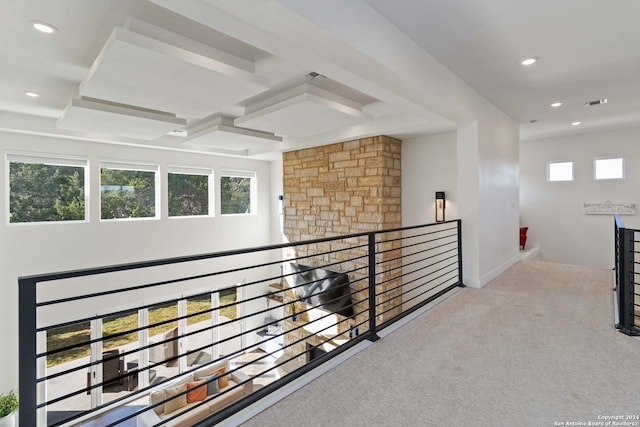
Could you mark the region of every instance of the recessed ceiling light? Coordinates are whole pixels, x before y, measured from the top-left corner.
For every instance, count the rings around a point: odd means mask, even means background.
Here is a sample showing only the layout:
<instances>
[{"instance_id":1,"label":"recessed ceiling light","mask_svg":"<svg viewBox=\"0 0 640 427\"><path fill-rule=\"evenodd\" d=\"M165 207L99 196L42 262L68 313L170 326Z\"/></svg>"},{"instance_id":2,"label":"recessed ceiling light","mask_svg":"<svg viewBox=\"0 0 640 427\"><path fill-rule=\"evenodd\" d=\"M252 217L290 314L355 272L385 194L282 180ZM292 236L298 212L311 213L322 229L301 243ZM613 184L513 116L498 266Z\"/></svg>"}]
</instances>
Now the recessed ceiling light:
<instances>
[{"instance_id":1,"label":"recessed ceiling light","mask_svg":"<svg viewBox=\"0 0 640 427\"><path fill-rule=\"evenodd\" d=\"M581 124L583 122L579 121L577 121L570 123L574 126L577 126Z\"/></svg>"},{"instance_id":2,"label":"recessed ceiling light","mask_svg":"<svg viewBox=\"0 0 640 427\"><path fill-rule=\"evenodd\" d=\"M24 93L26 94L24 95L34 98L39 97L39 94L35 92L30 91L28 91Z\"/></svg>"},{"instance_id":3,"label":"recessed ceiling light","mask_svg":"<svg viewBox=\"0 0 640 427\"><path fill-rule=\"evenodd\" d=\"M550 103L550 107L555 108L557 108L563 105L563 103L561 102L555 102L551 104Z\"/></svg>"},{"instance_id":4,"label":"recessed ceiling light","mask_svg":"<svg viewBox=\"0 0 640 427\"><path fill-rule=\"evenodd\" d=\"M528 58L522 61L521 64L524 66L529 66L535 63L536 63L539 58L535 57L531 57L533 58Z\"/></svg>"},{"instance_id":5,"label":"recessed ceiling light","mask_svg":"<svg viewBox=\"0 0 640 427\"><path fill-rule=\"evenodd\" d=\"M58 31L57 28L50 24L40 21L31 21L31 25L37 30L43 33L49 34L54 33Z\"/></svg>"}]
</instances>

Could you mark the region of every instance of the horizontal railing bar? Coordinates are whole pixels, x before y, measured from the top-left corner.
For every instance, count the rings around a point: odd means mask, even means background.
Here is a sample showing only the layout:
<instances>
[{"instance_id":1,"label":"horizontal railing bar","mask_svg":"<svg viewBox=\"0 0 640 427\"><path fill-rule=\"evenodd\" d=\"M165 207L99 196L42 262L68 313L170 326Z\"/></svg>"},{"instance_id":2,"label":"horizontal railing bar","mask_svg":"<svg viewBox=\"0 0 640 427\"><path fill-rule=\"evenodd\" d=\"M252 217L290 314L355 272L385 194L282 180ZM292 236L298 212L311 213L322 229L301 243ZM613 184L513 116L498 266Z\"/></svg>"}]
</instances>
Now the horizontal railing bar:
<instances>
[{"instance_id":1,"label":"horizontal railing bar","mask_svg":"<svg viewBox=\"0 0 640 427\"><path fill-rule=\"evenodd\" d=\"M407 227L403 227L392 229L382 230L378 232L374 232L375 236L380 236L381 234L394 233L392 232L405 231L421 228L426 228L430 226L442 224L448 224L457 223L457 220L446 221L446 222L421 225ZM402 236L398 238L389 239L385 240L376 240L376 244L386 241L403 240L435 234L445 231L457 230L457 227L452 227L448 228L442 228L438 230L407 236Z\"/></svg>"},{"instance_id":2,"label":"horizontal railing bar","mask_svg":"<svg viewBox=\"0 0 640 427\"><path fill-rule=\"evenodd\" d=\"M199 349L186 352L175 357L166 359L162 361L144 368L139 369L140 372L174 360L187 355L219 343L222 343L237 338L243 334L240 334L235 336L222 340L217 343L207 345ZM71 393L52 400L42 403L37 406L38 408L58 402L74 396L75 395L85 392L88 388L83 388L75 392ZM162 382L156 383L139 391L137 394L159 385L167 381L171 381L172 377ZM125 396L113 401L99 407L94 408L95 410L112 404L130 396ZM233 354L238 354L254 346L249 346L232 353ZM325 331L325 330L333 327L337 324L332 324L320 330L319 332ZM141 347L128 353L135 353L141 349L151 347L150 345L145 347ZM91 385L90 389L96 388L101 386L105 383ZM333 315L333 313L328 313L327 315L323 316L316 320L320 320ZM287 331L288 332L300 329L305 325L301 325ZM292 343L288 347L302 341L307 339L306 337ZM158 345L163 342L173 341L175 339L170 339L151 345L153 346ZM229 353L223 357L209 364L216 362L229 357ZM204 366L200 365L190 371L186 371L185 373L192 372ZM258 327L246 332L258 331L262 327ZM337 322L340 323L348 321L348 319L344 319ZM299 313L301 313L312 310L309 309ZM71 418L65 420L66 423ZM349 332L343 332L341 335ZM359 324L366 323L367 322L362 322ZM114 356L110 359L116 358ZM108 358L103 360L109 360ZM101 363L100 361L95 363ZM74 369L78 371L78 368Z\"/></svg>"},{"instance_id":3,"label":"horizontal railing bar","mask_svg":"<svg viewBox=\"0 0 640 427\"><path fill-rule=\"evenodd\" d=\"M248 318L271 311L271 307L247 315L221 322L203 329L196 330L182 334L175 338L171 338L123 352L121 355L126 356L137 352L141 350L147 349L182 338L218 328L224 326L232 324L240 320L248 319ZM141 327L131 330L131 332L138 332L165 324L173 323L185 318L188 316L178 316L178 317L165 320L145 327ZM42 377L37 380L40 382L47 379L54 378L81 368L94 366L101 363L99 360L85 365L82 365L73 369L54 374L50 376ZM105 341L114 337L112 335L83 342L69 347L73 348L90 344L101 341ZM60 349L37 354L37 357L42 357L60 352ZM215 311L225 307L216 307L210 311ZM202 348L209 347L209 345Z\"/></svg>"},{"instance_id":4,"label":"horizontal railing bar","mask_svg":"<svg viewBox=\"0 0 640 427\"><path fill-rule=\"evenodd\" d=\"M224 326L229 325L248 318L271 311L269 308L248 315L215 324L202 329L191 331L177 336L177 337L159 341L127 351L122 352L118 357L125 356L136 353L142 350L148 349L186 337L215 329ZM100 360L92 362L64 371L38 378L36 382L41 382L61 376L78 370L82 368L88 368L103 362ZM207 348L236 338L241 335L236 336L206 345L196 350L199 351ZM173 318L165 321L162 323L172 323L185 317ZM114 337L110 337L91 340L90 343L108 340ZM166 360L149 366L149 369L164 363L168 360L171 361L171 358ZM263 327L256 327L243 333L258 331ZM49 352L38 354L38 357L43 357L52 354ZM146 327L141 327L137 328L138 332L148 328ZM193 352L188 352L183 355L188 355ZM149 326L154 328L157 325ZM57 348L54 352L58 352ZM117 358L115 356L111 358Z\"/></svg>"},{"instance_id":5,"label":"horizontal railing bar","mask_svg":"<svg viewBox=\"0 0 640 427\"><path fill-rule=\"evenodd\" d=\"M419 284L414 288L409 291L400 293L401 295L383 300L376 304L376 308L381 306L401 296L403 297L400 306L402 306L407 303L415 299L420 298L425 294L434 290L453 281L457 285L459 282L455 276L449 277L448 278L443 275L437 279L443 279L438 283L425 290L421 289L432 284L435 280ZM416 292L421 291L414 296L406 299L405 295L406 295L410 292ZM385 310L382 314L391 310Z\"/></svg>"},{"instance_id":6,"label":"horizontal railing bar","mask_svg":"<svg viewBox=\"0 0 640 427\"><path fill-rule=\"evenodd\" d=\"M450 235L443 236L429 240L421 241L413 244L403 245L397 247L393 247L388 249L382 249L376 250L376 254L384 254L400 250L404 250L415 247L424 246L433 243L454 238L457 238L457 234L452 234ZM457 245L457 240L453 240L444 244L453 244ZM380 242L375 245L384 245L390 242ZM430 246L427 250L436 248L441 246Z\"/></svg>"},{"instance_id":7,"label":"horizontal railing bar","mask_svg":"<svg viewBox=\"0 0 640 427\"><path fill-rule=\"evenodd\" d=\"M248 267L241 267L233 269L213 272L182 278L174 279L146 284L121 288L113 290L81 295L77 297L72 297L56 300L51 300L38 303L37 307L72 301L79 299L85 299L117 293L127 292L145 289L151 287L160 286L205 278L233 273L253 269L268 267L282 263L282 261L271 261L271 262L253 265Z\"/></svg>"},{"instance_id":8,"label":"horizontal railing bar","mask_svg":"<svg viewBox=\"0 0 640 427\"><path fill-rule=\"evenodd\" d=\"M460 281L456 274L452 274L456 270L448 270L438 276L428 280L407 291L402 291L402 296L409 292L413 292L414 291L422 286L428 285L436 281L445 277L444 281L455 280ZM428 276L422 276L422 277L411 282L412 283L417 283L419 279L423 279ZM390 290L391 291L398 289L398 288ZM445 276L451 275L452 276L447 277ZM436 287L438 286L440 285L436 285Z\"/></svg>"},{"instance_id":9,"label":"horizontal railing bar","mask_svg":"<svg viewBox=\"0 0 640 427\"><path fill-rule=\"evenodd\" d=\"M428 293L444 285L448 282L454 278L450 278L442 281L436 285L429 288L410 298L405 301L409 302L415 299L419 298ZM430 284L430 282L427 282L422 284L413 289L419 289L423 286ZM457 283L450 284L456 286L457 286L459 282L455 282Z\"/></svg>"},{"instance_id":10,"label":"horizontal railing bar","mask_svg":"<svg viewBox=\"0 0 640 427\"><path fill-rule=\"evenodd\" d=\"M397 267L394 267L386 271L391 271L401 269L406 266L410 266L416 264L424 262L427 260L438 257L451 252L456 251L456 257L458 248L457 247L446 251L436 253L428 257L422 258L418 260L402 264ZM387 263L387 261L383 261L376 263L376 266L380 266ZM405 257L394 258L393 262L399 259L405 258ZM450 259L450 257L444 259ZM389 260L390 263L393 260Z\"/></svg>"},{"instance_id":11,"label":"horizontal railing bar","mask_svg":"<svg viewBox=\"0 0 640 427\"><path fill-rule=\"evenodd\" d=\"M428 273L406 282L405 281L405 285L408 285L418 281L419 280L423 279L431 275L433 273ZM407 275L410 274L412 274L420 270L414 270L416 271L407 273ZM433 280L435 279L430 279L429 282ZM458 276L456 273L456 277Z\"/></svg>"},{"instance_id":12,"label":"horizontal railing bar","mask_svg":"<svg viewBox=\"0 0 640 427\"><path fill-rule=\"evenodd\" d=\"M69 302L77 300L93 298L102 296L145 289L151 287L161 286L188 281L223 275L253 269L262 268L283 263L280 261L272 261L272 262L254 265L249 267L244 267L227 270L211 272L193 276L189 276L185 278L180 278L134 286L87 294L55 300L51 300L38 303L37 307ZM278 279L282 276L274 276L273 278L263 279L253 283L263 283ZM219 293L227 288L220 288L210 293ZM238 284L231 287L242 287L247 286L251 284Z\"/></svg>"},{"instance_id":13,"label":"horizontal railing bar","mask_svg":"<svg viewBox=\"0 0 640 427\"><path fill-rule=\"evenodd\" d=\"M160 404L163 404L167 401L165 400L149 406L142 409L138 412L131 415L131 417L125 419L128 419L134 416L138 415L147 410L150 408L153 408L157 406L160 406ZM283 351L286 348L291 347L296 344L300 342L306 341L307 337L304 337L287 345L283 347ZM281 366L297 358L301 353L275 366L276 368ZM335 324L327 327L319 331L320 332L333 327L335 326ZM162 423L164 423L171 420L169 418L162 420ZM243 366L235 368L232 372L239 370ZM223 358L221 358L209 364L215 363L221 360L223 360ZM270 354L266 354L266 355L260 358L260 360L265 357L269 355ZM201 368L203 366L199 366L194 371ZM346 321L346 319L341 321L337 323L340 323ZM321 343L324 343L331 340L331 339L326 340L328 341L324 341ZM228 355L225 355L224 358L228 358ZM122 421L126 418L123 418L118 421ZM246 348L241 350L242 351L250 347ZM303 352L306 353L307 351Z\"/></svg>"},{"instance_id":14,"label":"horizontal railing bar","mask_svg":"<svg viewBox=\"0 0 640 427\"><path fill-rule=\"evenodd\" d=\"M262 268L273 265L282 264L285 260L260 264L249 267L213 272L182 278L168 280L141 285L133 286L111 290L98 292L76 296L41 302L36 304L36 307L40 307L92 298L145 289L152 287L163 286L188 281L195 280L227 274L235 272L258 268ZM274 277L244 284L241 283L234 286L236 288L241 288L260 283L265 283L285 277L294 275L295 273L275 276ZM352 247L320 253L301 258L308 258L360 248L367 246L365 245L361 245ZM340 261L329 265L336 265L355 260L364 258L367 256L360 256L349 259ZM226 290L224 288L211 292L216 293ZM184 298L171 299L176 301Z\"/></svg>"},{"instance_id":15,"label":"horizontal railing bar","mask_svg":"<svg viewBox=\"0 0 640 427\"><path fill-rule=\"evenodd\" d=\"M438 276L430 280L431 281L436 280L442 277L455 271L457 270L449 270ZM384 291L379 293L378 295L382 295L386 293L390 292L403 286L401 285L393 289L387 290ZM458 265L456 264L449 264L449 265L435 271L440 271L447 267L449 267L453 265ZM381 304L376 304L376 306L380 305Z\"/></svg>"},{"instance_id":16,"label":"horizontal railing bar","mask_svg":"<svg viewBox=\"0 0 640 427\"><path fill-rule=\"evenodd\" d=\"M271 279L265 279L245 284L239 284L234 286L223 288L213 290L209 292L203 292L185 297L174 298L139 307L140 310L146 308L150 309L168 304L168 303L177 302L181 300L194 298L215 293L219 293L229 289L230 288L236 288L245 287L252 284L265 283L282 278L295 275L297 273L292 273L290 274L275 276ZM93 316L72 321L48 326L36 329L39 332L69 326L79 323L86 322L99 318L110 317L120 314L127 314L132 312L131 308L119 311L100 316ZM344 260L334 264L339 264L365 258L367 256L360 256ZM261 298L261 296L255 297L236 302L238 303L247 302ZM365 266L342 273L345 274L357 271L366 268ZM149 326L158 326L168 322L162 322ZM225 305L217 308L224 308L231 305ZM299 286L290 287L290 289L305 285L297 285ZM188 316L189 317L193 316L193 314Z\"/></svg>"},{"instance_id":17,"label":"horizontal railing bar","mask_svg":"<svg viewBox=\"0 0 640 427\"><path fill-rule=\"evenodd\" d=\"M427 240L412 244L408 245L402 245L402 247L375 251L378 254L382 254L398 250L416 246L419 246L434 242L441 240L448 239L453 237L457 237L457 234L450 234L433 239ZM396 239L386 241L376 242L376 245L380 245L394 241L403 240L402 238ZM449 244L457 244L456 240L448 243Z\"/></svg>"},{"instance_id":18,"label":"horizontal railing bar","mask_svg":"<svg viewBox=\"0 0 640 427\"><path fill-rule=\"evenodd\" d=\"M446 258L436 261L424 266L408 271L403 271L400 275L400 277L405 277L414 274L418 274L424 271L433 267L438 267L438 268L427 273L424 277L435 273L448 266L454 265L458 263L457 257L457 253ZM443 266L441 264L448 262L455 259L457 261L452 262ZM406 283L411 283L411 279L410 281Z\"/></svg>"},{"instance_id":19,"label":"horizontal railing bar","mask_svg":"<svg viewBox=\"0 0 640 427\"><path fill-rule=\"evenodd\" d=\"M383 322L379 326L381 330L413 313L433 301L445 294L449 292L453 289L459 286L461 282L458 282L438 292L432 296L412 307L400 313L393 318Z\"/></svg>"},{"instance_id":20,"label":"horizontal railing bar","mask_svg":"<svg viewBox=\"0 0 640 427\"><path fill-rule=\"evenodd\" d=\"M121 418L115 423L110 425L116 425L126 420L134 417L141 414L150 408L153 408L160 405L165 403L172 399L166 399L162 401L144 408L136 412L125 417ZM230 371L225 374L229 374L239 370L246 365L242 365ZM194 372L201 368L206 367L206 365L198 365L192 372ZM239 386L243 386L247 381L243 381L245 382L235 384L237 385L232 388L234 389ZM229 389L222 392L217 395L223 395L226 393L231 391L233 389ZM221 358L211 362L208 365L216 363L224 359ZM157 383L147 388L155 387L162 383ZM207 384L212 381L217 381L217 377L216 379L206 381L206 385ZM184 393L178 393L175 395L179 395ZM226 354L223 358L227 358Z\"/></svg>"},{"instance_id":21,"label":"horizontal railing bar","mask_svg":"<svg viewBox=\"0 0 640 427\"><path fill-rule=\"evenodd\" d=\"M137 269L169 265L179 263L191 262L259 252L263 252L301 246L305 246L339 240L344 240L367 236L373 232L361 232L347 235L313 239L303 241L261 246L188 256L173 257L149 261L126 263L94 268L90 268L54 273L33 275L21 277L23 279L40 283L57 280L94 275ZM407 229L425 227L426 225L404 228ZM385 230L385 232L402 230L399 228L396 230ZM275 262L271 264L276 264L279 262Z\"/></svg>"},{"instance_id":22,"label":"horizontal railing bar","mask_svg":"<svg viewBox=\"0 0 640 427\"><path fill-rule=\"evenodd\" d=\"M441 249L442 251L434 254L428 257L417 260L412 262L400 264L403 265L409 265L415 262L419 262L423 260L428 259L435 257L439 255L458 250L458 246L455 246L449 249L443 250L442 248L449 246L456 242L451 242L431 248L406 254L402 254L398 256L392 257L378 261L374 264L377 266L383 266L381 265L392 263L399 260L405 259L429 252L437 249ZM395 249L387 252L395 252L402 251L402 249Z\"/></svg>"},{"instance_id":23,"label":"horizontal railing bar","mask_svg":"<svg viewBox=\"0 0 640 427\"><path fill-rule=\"evenodd\" d=\"M108 314L104 316L93 316L71 322L67 322L37 329L39 333L44 330L49 330L54 328L67 326L85 321L90 321L100 317L114 316L114 315L119 314L130 313L132 309L126 309L121 311ZM192 298L220 292L228 289L229 287L225 288L213 290L209 292L202 292L198 294L190 295L186 297L174 298L140 307L141 308L152 308L164 305L171 302L176 302L180 300ZM253 284L270 282L270 281L294 275L298 273L292 273L290 274L275 276L270 279L265 279L258 281L232 286L234 288L246 287ZM366 258L366 256L361 256L343 260L328 265L338 265L347 262L354 261L359 259ZM366 268L365 266L342 273L345 274ZM238 303L254 300L261 297L252 298L240 301ZM211 273L211 275L222 274L226 274L226 272L221 273ZM282 262L275 262L275 264L279 264ZM162 323L152 325L154 326L162 324ZM296 287L303 286L303 285L296 286Z\"/></svg>"},{"instance_id":24,"label":"horizontal railing bar","mask_svg":"<svg viewBox=\"0 0 640 427\"><path fill-rule=\"evenodd\" d=\"M162 420L161 424L168 422L196 408L208 403L206 398L205 400L187 407L184 411L177 410L175 415ZM162 405L173 400L178 396L185 395L192 391L186 388L185 390L163 400L156 402L151 408ZM215 396L223 396L239 387L243 387L247 381L241 383L237 383L232 387L219 392ZM112 425L116 425L127 419L132 418L139 414L133 414L127 418L122 418ZM239 370L241 368L237 368L224 373L225 376ZM210 380L206 380L206 384L213 381L217 381L217 378ZM145 410L149 410L148 406Z\"/></svg>"},{"instance_id":25,"label":"horizontal railing bar","mask_svg":"<svg viewBox=\"0 0 640 427\"><path fill-rule=\"evenodd\" d=\"M362 342L368 340L365 334L354 338L349 342L331 351L331 353L322 355L281 378L276 382L266 385L253 393L241 401L236 402L219 410L219 411L207 418L197 423L195 427L202 427L211 425L215 425L225 419L246 407L260 400L286 385L306 374L332 358L337 356L345 351Z\"/></svg>"},{"instance_id":26,"label":"horizontal railing bar","mask_svg":"<svg viewBox=\"0 0 640 427\"><path fill-rule=\"evenodd\" d=\"M230 307L237 306L243 303L256 300L263 298L263 296L258 296L249 298L230 304L223 305L194 313L165 320L161 322L151 324L145 327L140 327L120 332L99 338L78 343L68 346L38 354L37 357L41 357L67 351L71 349L88 345L97 342L115 338L132 333L175 322L179 320L186 319L197 316L204 313L218 311ZM176 303L181 300L186 300L194 297L189 297L185 298L173 299L147 306L153 308L165 306L169 303ZM319 279L289 288L292 289L319 282L325 279ZM234 320L240 320L254 316L273 309L273 307L258 313L254 313ZM331 290L327 289L310 295L308 297L318 296ZM112 313L104 316L92 317L91 320L96 318L113 317ZM216 327L228 324L233 322L226 322L216 325ZM344 274L356 271L364 268L354 269ZM302 272L314 270L317 268L310 268ZM283 307L289 303L283 303L278 307ZM334 301L339 298L324 302L327 303ZM203 293L200 295L206 295L214 292ZM126 314L132 314L130 310ZM284 292L284 290L277 292ZM82 323L80 321L75 323Z\"/></svg>"},{"instance_id":27,"label":"horizontal railing bar","mask_svg":"<svg viewBox=\"0 0 640 427\"><path fill-rule=\"evenodd\" d=\"M266 309L258 313L254 313L240 318L234 319L204 328L179 335L176 337L163 340L129 350L107 359L102 359L72 368L67 370L37 378L37 382L41 382L56 378L94 365L98 365L106 361L136 353L141 350L148 349L186 337L208 331L223 326L237 322L237 321L270 311L272 309ZM262 325L226 338L186 352L138 370L143 371L148 370L165 363L170 362L208 348L233 340L251 332L257 332L263 329L265 325ZM306 310L298 312L297 314L303 314L316 308L312 307ZM329 313L315 320L320 320L333 315L333 313ZM89 388L96 388L104 383L98 383ZM169 323L175 322L178 318L168 320ZM63 397L65 399L72 396L68 395ZM87 390L84 387L80 392ZM104 339L97 339L96 341L100 341ZM351 308L355 305L351 303ZM279 320L284 320L287 318L282 318Z\"/></svg>"},{"instance_id":28,"label":"horizontal railing bar","mask_svg":"<svg viewBox=\"0 0 640 427\"><path fill-rule=\"evenodd\" d=\"M453 250L457 250L458 246L457 242L448 242L441 245L433 246L429 248L413 252L408 253L399 257L395 257L394 260L399 259L406 258L417 255L436 250L447 246L456 245L451 249L447 249L446 252ZM400 250L404 250L407 248L403 246ZM420 244L416 246L423 246ZM384 261L390 261L390 259Z\"/></svg>"},{"instance_id":29,"label":"horizontal railing bar","mask_svg":"<svg viewBox=\"0 0 640 427\"><path fill-rule=\"evenodd\" d=\"M404 277L405 275L412 274L418 271L431 267L433 267L443 262L449 261L453 258L457 258L457 254L456 254L442 260L438 261L405 274L402 274L398 277ZM451 263L441 267L429 273L429 274L433 274L445 268L449 267L453 265L457 265L457 262ZM378 283L383 284L393 281L397 280L399 278L393 278L391 279L384 280ZM391 271L393 270L388 270ZM383 273L378 273L381 274Z\"/></svg>"}]
</instances>

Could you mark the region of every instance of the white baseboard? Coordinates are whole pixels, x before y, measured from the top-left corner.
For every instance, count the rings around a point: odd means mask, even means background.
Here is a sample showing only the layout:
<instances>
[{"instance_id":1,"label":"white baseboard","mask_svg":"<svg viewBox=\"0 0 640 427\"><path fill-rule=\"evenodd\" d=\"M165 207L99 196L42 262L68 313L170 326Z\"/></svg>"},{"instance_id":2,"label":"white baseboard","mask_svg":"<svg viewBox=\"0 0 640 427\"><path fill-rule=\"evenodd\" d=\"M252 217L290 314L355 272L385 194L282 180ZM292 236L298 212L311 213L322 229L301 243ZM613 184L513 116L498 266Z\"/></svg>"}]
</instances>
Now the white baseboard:
<instances>
[{"instance_id":1,"label":"white baseboard","mask_svg":"<svg viewBox=\"0 0 640 427\"><path fill-rule=\"evenodd\" d=\"M497 277L503 273L518 262L520 261L520 254L517 254L502 264L492 270L486 274L480 277L479 281L472 278L465 278L464 281L465 285L475 288L481 288Z\"/></svg>"},{"instance_id":2,"label":"white baseboard","mask_svg":"<svg viewBox=\"0 0 640 427\"><path fill-rule=\"evenodd\" d=\"M528 248L520 251L520 260L535 260L540 258L541 249L539 245L532 245Z\"/></svg>"}]
</instances>

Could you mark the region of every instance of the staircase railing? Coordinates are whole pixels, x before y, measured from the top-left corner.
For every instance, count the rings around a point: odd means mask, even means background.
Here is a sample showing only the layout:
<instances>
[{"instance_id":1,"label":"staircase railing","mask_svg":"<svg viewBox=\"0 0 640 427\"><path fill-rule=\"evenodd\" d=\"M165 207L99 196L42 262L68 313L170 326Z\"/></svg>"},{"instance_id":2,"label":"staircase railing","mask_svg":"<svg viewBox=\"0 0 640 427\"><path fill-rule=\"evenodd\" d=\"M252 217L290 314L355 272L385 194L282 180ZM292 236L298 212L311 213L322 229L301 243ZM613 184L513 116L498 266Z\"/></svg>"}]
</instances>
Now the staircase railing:
<instances>
[{"instance_id":1,"label":"staircase railing","mask_svg":"<svg viewBox=\"0 0 640 427\"><path fill-rule=\"evenodd\" d=\"M19 278L20 424L34 426L65 426L99 416L103 425L117 425L160 408L171 399L149 403L148 394L208 366L229 361L229 374L242 373L222 395L241 387L245 396L206 417L207 426L221 421L364 340L376 341L378 332L448 292L462 285L461 221L455 221L237 250ZM325 279L300 280L310 271L343 279L341 286L331 288ZM162 422L176 419L207 403L203 400L167 415Z\"/></svg>"},{"instance_id":2,"label":"staircase railing","mask_svg":"<svg viewBox=\"0 0 640 427\"><path fill-rule=\"evenodd\" d=\"M640 267L640 230L629 229L625 227L619 215L615 215L614 222L615 256L615 264L617 320L616 327L622 332L628 335L640 335Z\"/></svg>"}]
</instances>

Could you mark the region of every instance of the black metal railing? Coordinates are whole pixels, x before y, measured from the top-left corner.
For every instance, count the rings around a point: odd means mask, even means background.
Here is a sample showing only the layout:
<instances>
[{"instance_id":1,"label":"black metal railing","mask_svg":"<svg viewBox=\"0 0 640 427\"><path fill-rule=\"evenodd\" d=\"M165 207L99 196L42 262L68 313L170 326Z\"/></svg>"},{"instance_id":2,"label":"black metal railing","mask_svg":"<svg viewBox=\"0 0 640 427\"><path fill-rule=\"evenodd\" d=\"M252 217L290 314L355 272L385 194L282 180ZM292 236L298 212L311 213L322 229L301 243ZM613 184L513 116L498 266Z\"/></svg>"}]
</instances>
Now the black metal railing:
<instances>
[{"instance_id":1,"label":"black metal railing","mask_svg":"<svg viewBox=\"0 0 640 427\"><path fill-rule=\"evenodd\" d=\"M453 289L462 285L461 221L454 221L254 248L19 278L20 421L23 425L44 426L70 425L100 415L102 424L112 426L134 418L153 426L189 415L214 402L226 402L220 408L202 417L202 425L214 425L364 340L376 341L379 331ZM207 385L219 379L202 373L225 366L224 376L233 380L215 396L204 400L192 399L192 389L184 387L172 395L157 393L167 387L204 377ZM182 406L185 397L194 401Z\"/></svg>"},{"instance_id":2,"label":"black metal railing","mask_svg":"<svg viewBox=\"0 0 640 427\"><path fill-rule=\"evenodd\" d=\"M640 230L629 229L625 227L620 217L615 214L614 223L615 255L615 277L616 283L615 287L617 307L617 322L616 327L622 332L628 335L640 335L640 267Z\"/></svg>"}]
</instances>

